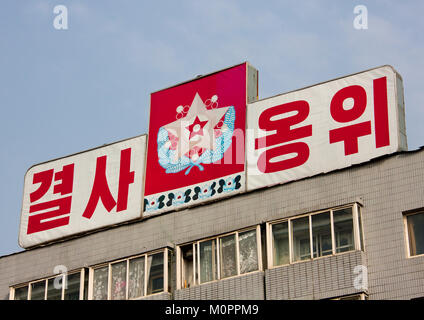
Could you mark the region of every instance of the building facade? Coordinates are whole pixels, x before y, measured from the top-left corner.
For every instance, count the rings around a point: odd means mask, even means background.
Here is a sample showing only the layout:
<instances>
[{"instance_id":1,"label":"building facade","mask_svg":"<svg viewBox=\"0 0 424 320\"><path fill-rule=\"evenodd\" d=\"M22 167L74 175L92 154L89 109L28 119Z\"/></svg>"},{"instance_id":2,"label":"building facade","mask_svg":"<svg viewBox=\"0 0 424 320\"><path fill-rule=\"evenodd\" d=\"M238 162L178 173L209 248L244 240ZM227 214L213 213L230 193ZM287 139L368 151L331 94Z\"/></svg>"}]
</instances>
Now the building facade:
<instances>
[{"instance_id":1,"label":"building facade","mask_svg":"<svg viewBox=\"0 0 424 320\"><path fill-rule=\"evenodd\" d=\"M357 165L280 185L252 191L200 205L173 211L132 222L125 223L6 256L0 258L0 299L209 299L371 299L412 299L424 297L424 148L419 150L400 152Z\"/></svg>"}]
</instances>

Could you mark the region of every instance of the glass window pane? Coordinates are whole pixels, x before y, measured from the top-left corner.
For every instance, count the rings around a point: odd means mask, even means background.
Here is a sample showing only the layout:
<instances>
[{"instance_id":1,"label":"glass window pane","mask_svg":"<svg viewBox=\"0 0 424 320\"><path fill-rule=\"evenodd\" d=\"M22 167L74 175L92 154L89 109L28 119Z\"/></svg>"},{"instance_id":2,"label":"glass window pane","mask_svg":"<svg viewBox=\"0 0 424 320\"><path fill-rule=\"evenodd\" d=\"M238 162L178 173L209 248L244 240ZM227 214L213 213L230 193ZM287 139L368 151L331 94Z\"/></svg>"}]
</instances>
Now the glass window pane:
<instances>
[{"instance_id":1,"label":"glass window pane","mask_svg":"<svg viewBox=\"0 0 424 320\"><path fill-rule=\"evenodd\" d=\"M196 284L200 282L199 275L198 267L199 263L198 250L198 244L195 243L193 247L194 252L193 263L194 273L194 277L193 284Z\"/></svg>"},{"instance_id":2,"label":"glass window pane","mask_svg":"<svg viewBox=\"0 0 424 320\"><path fill-rule=\"evenodd\" d=\"M45 298L45 280L41 280L43 281L36 282L31 284L31 300L44 300Z\"/></svg>"},{"instance_id":3,"label":"glass window pane","mask_svg":"<svg viewBox=\"0 0 424 320\"><path fill-rule=\"evenodd\" d=\"M64 300L79 300L80 298L80 272L76 273L74 273L67 276L67 285L65 288Z\"/></svg>"},{"instance_id":4,"label":"glass window pane","mask_svg":"<svg viewBox=\"0 0 424 320\"><path fill-rule=\"evenodd\" d=\"M319 257L333 254L332 253L332 246L331 227L331 223L330 212L326 212L318 214L311 216L312 220L313 245L313 257Z\"/></svg>"},{"instance_id":5,"label":"glass window pane","mask_svg":"<svg viewBox=\"0 0 424 320\"><path fill-rule=\"evenodd\" d=\"M153 255L149 255L147 259L147 275L148 281L147 294L151 294L163 291L163 287L164 283L163 279L164 267L163 263L164 257L164 253L162 252Z\"/></svg>"},{"instance_id":6,"label":"glass window pane","mask_svg":"<svg viewBox=\"0 0 424 320\"><path fill-rule=\"evenodd\" d=\"M203 283L215 280L216 278L216 240L210 240L208 241L204 241L199 244L200 256L200 282Z\"/></svg>"},{"instance_id":7,"label":"glass window pane","mask_svg":"<svg viewBox=\"0 0 424 320\"><path fill-rule=\"evenodd\" d=\"M107 300L108 294L108 266L104 266L106 267L99 268L94 270L93 295L93 300Z\"/></svg>"},{"instance_id":8,"label":"glass window pane","mask_svg":"<svg viewBox=\"0 0 424 320\"><path fill-rule=\"evenodd\" d=\"M242 274L258 270L258 255L257 246L256 229L243 232L239 233L239 237L240 269L240 274Z\"/></svg>"},{"instance_id":9,"label":"glass window pane","mask_svg":"<svg viewBox=\"0 0 424 320\"><path fill-rule=\"evenodd\" d=\"M362 220L360 208L361 207L357 206L358 208L358 214L359 226L360 242L360 247L363 252L364 250L364 246L363 231Z\"/></svg>"},{"instance_id":10,"label":"glass window pane","mask_svg":"<svg viewBox=\"0 0 424 320\"><path fill-rule=\"evenodd\" d=\"M132 259L129 262L129 298L135 298L139 297L144 296L144 285L145 263L145 259L143 256L138 258Z\"/></svg>"},{"instance_id":11,"label":"glass window pane","mask_svg":"<svg viewBox=\"0 0 424 320\"><path fill-rule=\"evenodd\" d=\"M424 213L415 214L407 216L408 233L409 239L410 255L412 256L422 254L424 254Z\"/></svg>"},{"instance_id":12,"label":"glass window pane","mask_svg":"<svg viewBox=\"0 0 424 320\"><path fill-rule=\"evenodd\" d=\"M15 288L14 293L14 300L27 300L28 298L28 286L24 286L24 287Z\"/></svg>"},{"instance_id":13,"label":"glass window pane","mask_svg":"<svg viewBox=\"0 0 424 320\"><path fill-rule=\"evenodd\" d=\"M289 250L289 241L288 222L285 222L273 225L272 224L273 247L273 258L274 266L276 266L290 263Z\"/></svg>"},{"instance_id":14,"label":"glass window pane","mask_svg":"<svg viewBox=\"0 0 424 320\"><path fill-rule=\"evenodd\" d=\"M334 228L336 244L336 253L344 252L354 250L353 225L352 208L347 208L339 210L333 212Z\"/></svg>"},{"instance_id":15,"label":"glass window pane","mask_svg":"<svg viewBox=\"0 0 424 320\"><path fill-rule=\"evenodd\" d=\"M59 278L54 278L48 279L47 298L47 300L62 300L62 296L63 276L61 275L57 277Z\"/></svg>"},{"instance_id":16,"label":"glass window pane","mask_svg":"<svg viewBox=\"0 0 424 320\"><path fill-rule=\"evenodd\" d=\"M221 272L221 278L224 278L232 276L237 275L236 252L235 235L231 235L224 237L220 238L220 248L221 256L220 260Z\"/></svg>"},{"instance_id":17,"label":"glass window pane","mask_svg":"<svg viewBox=\"0 0 424 320\"><path fill-rule=\"evenodd\" d=\"M84 295L83 299L86 300L88 300L88 288L89 278L89 274L88 269L84 269Z\"/></svg>"},{"instance_id":18,"label":"glass window pane","mask_svg":"<svg viewBox=\"0 0 424 320\"><path fill-rule=\"evenodd\" d=\"M292 220L293 244L293 249L294 261L306 260L311 258L310 251L310 242L309 217L300 218Z\"/></svg>"},{"instance_id":19,"label":"glass window pane","mask_svg":"<svg viewBox=\"0 0 424 320\"><path fill-rule=\"evenodd\" d=\"M167 282L168 286L167 291L170 292L171 292L171 273L172 255L171 250L168 249L167 251L168 253L168 268L167 272L168 272Z\"/></svg>"},{"instance_id":20,"label":"glass window pane","mask_svg":"<svg viewBox=\"0 0 424 320\"><path fill-rule=\"evenodd\" d=\"M114 300L122 300L126 299L126 285L127 261L123 261L121 262L115 263L111 265L112 272L111 287L111 299Z\"/></svg>"}]
</instances>

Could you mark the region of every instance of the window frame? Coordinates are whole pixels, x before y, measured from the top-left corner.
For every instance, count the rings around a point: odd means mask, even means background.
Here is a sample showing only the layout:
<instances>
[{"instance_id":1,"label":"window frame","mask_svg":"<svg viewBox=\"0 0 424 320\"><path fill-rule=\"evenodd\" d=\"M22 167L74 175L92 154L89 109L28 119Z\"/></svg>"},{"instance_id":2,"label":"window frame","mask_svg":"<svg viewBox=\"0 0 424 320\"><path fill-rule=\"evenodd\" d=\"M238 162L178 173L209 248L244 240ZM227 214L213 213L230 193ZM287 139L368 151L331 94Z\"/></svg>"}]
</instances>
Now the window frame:
<instances>
[{"instance_id":1,"label":"window frame","mask_svg":"<svg viewBox=\"0 0 424 320\"><path fill-rule=\"evenodd\" d=\"M178 290L185 289L183 285L184 263L181 248L192 244L193 252L193 284L189 288L227 279L229 279L256 272L263 271L261 233L260 225L256 225L234 231L194 241L184 243L177 245L176 252L177 257L176 260L177 273L176 282L176 289ZM241 274L240 271L240 251L239 234L245 232L255 230L256 234L256 245L258 268L259 269ZM212 240L215 244L215 249L216 279L204 282L200 282L201 277L200 268L200 243ZM237 273L234 275L222 278L221 261L221 239L235 234L236 269Z\"/></svg>"},{"instance_id":2,"label":"window frame","mask_svg":"<svg viewBox=\"0 0 424 320\"><path fill-rule=\"evenodd\" d=\"M44 282L44 299L42 300L47 300L48 286L48 281L55 278L62 277L61 299L59 300L64 300L66 287L67 287L66 282L67 276L68 276L80 273L80 277L79 300L84 300L84 296L85 290L84 286L86 274L88 274L87 268L79 268L81 269L76 269L66 273L60 273L56 275L31 281L10 287L9 294L9 300L15 300L15 290L20 288L27 287L27 300L31 300L32 288L32 284L39 282Z\"/></svg>"},{"instance_id":3,"label":"window frame","mask_svg":"<svg viewBox=\"0 0 424 320\"><path fill-rule=\"evenodd\" d=\"M409 216L412 216L418 214L423 214L424 216L424 208L418 208L420 209L416 209L403 212L403 221L404 227L405 239L406 257L409 259L417 258L422 257L424 256L424 253L419 254L415 255L411 255L410 241L410 237L408 227L408 222L407 220Z\"/></svg>"},{"instance_id":4,"label":"window frame","mask_svg":"<svg viewBox=\"0 0 424 320\"><path fill-rule=\"evenodd\" d=\"M126 263L126 278L125 299L122 300L139 300L149 296L156 295L163 293L170 293L169 281L168 262L171 253L172 256L172 251L169 247L164 248L129 257L111 261L104 263L99 264L89 267L88 296L88 300L93 300L94 280L94 271L97 269L102 268L106 266L108 267L107 288L107 300L112 300L111 292L112 288L112 265L125 261ZM163 258L163 288L160 292L156 292L148 294L148 282L149 280L147 276L147 258L154 255L162 252ZM143 295L137 297L129 298L129 268L130 260L136 259L144 256L144 278Z\"/></svg>"},{"instance_id":5,"label":"window frame","mask_svg":"<svg viewBox=\"0 0 424 320\"><path fill-rule=\"evenodd\" d=\"M368 300L368 295L362 292L363 293L352 294L344 296L342 296L330 299L330 300L341 301L343 300L348 301L348 300L363 301ZM360 299L353 299L351 298L356 298L357 297Z\"/></svg>"},{"instance_id":6,"label":"window frame","mask_svg":"<svg viewBox=\"0 0 424 320\"><path fill-rule=\"evenodd\" d=\"M355 251L365 251L364 238L363 218L362 217L361 204L356 202L348 204L307 213L271 221L266 223L267 263L269 269L314 260L320 259ZM326 212L330 212L331 235L332 247L332 253L327 255L314 257L313 228L312 223L312 216L324 213ZM336 234L334 228L334 211L342 210L343 209L352 208L352 212L353 228L352 232L353 242L353 250L342 252L336 252ZM309 217L310 258L309 259L294 261L293 230L292 221L303 218ZM278 265L274 265L274 243L272 231L272 226L278 224L283 223L287 222L288 226L289 254L289 263ZM359 219L361 219L361 223L359 223Z\"/></svg>"}]
</instances>

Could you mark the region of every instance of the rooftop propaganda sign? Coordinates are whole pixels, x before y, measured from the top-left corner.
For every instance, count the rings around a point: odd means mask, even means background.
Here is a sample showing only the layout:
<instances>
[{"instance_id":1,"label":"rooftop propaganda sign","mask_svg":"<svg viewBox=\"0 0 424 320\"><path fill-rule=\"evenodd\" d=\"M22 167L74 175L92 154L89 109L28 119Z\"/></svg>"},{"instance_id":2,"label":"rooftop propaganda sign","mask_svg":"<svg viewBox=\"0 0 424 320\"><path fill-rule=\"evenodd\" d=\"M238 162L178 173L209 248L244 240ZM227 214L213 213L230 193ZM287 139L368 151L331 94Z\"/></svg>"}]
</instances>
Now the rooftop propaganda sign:
<instances>
[{"instance_id":1,"label":"rooftop propaganda sign","mask_svg":"<svg viewBox=\"0 0 424 320\"><path fill-rule=\"evenodd\" d=\"M262 100L249 104L247 110L247 125L248 131L246 139L247 166L247 189L250 190L283 183L361 163L380 156L407 149L405 123L402 79L390 65L378 68Z\"/></svg>"},{"instance_id":2,"label":"rooftop propaganda sign","mask_svg":"<svg viewBox=\"0 0 424 320\"><path fill-rule=\"evenodd\" d=\"M148 148L146 164L146 177L144 207L144 216L187 206L228 195L245 191L245 145L244 138L246 122L246 107L249 95L256 99L257 93L257 71L247 63L238 65L151 94L150 118Z\"/></svg>"},{"instance_id":3,"label":"rooftop propaganda sign","mask_svg":"<svg viewBox=\"0 0 424 320\"><path fill-rule=\"evenodd\" d=\"M27 171L24 181L24 190L19 239L19 245L25 248L71 235L134 219L140 218L142 214L142 207L146 144L146 135L137 137L33 166Z\"/></svg>"},{"instance_id":4,"label":"rooftop propaganda sign","mask_svg":"<svg viewBox=\"0 0 424 320\"><path fill-rule=\"evenodd\" d=\"M246 62L151 94L149 137L143 135L30 167L25 176L19 240L20 247L26 248L119 223L186 207L238 193L289 182L365 162L377 157L407 149L402 78L391 66L384 66L258 101L258 71Z\"/></svg>"}]
</instances>

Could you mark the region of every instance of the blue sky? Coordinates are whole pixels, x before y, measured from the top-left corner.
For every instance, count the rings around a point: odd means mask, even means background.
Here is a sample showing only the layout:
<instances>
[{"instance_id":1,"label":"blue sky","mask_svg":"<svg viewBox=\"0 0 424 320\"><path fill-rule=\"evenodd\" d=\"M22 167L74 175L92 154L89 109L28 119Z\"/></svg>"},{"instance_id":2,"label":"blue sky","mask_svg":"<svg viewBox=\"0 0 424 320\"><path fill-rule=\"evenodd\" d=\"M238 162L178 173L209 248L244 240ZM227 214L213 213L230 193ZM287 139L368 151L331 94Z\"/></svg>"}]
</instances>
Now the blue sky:
<instances>
[{"instance_id":1,"label":"blue sky","mask_svg":"<svg viewBox=\"0 0 424 320\"><path fill-rule=\"evenodd\" d=\"M424 145L424 119L422 74L424 70L424 42L422 38L424 1L315 1L210 1L147 1L133 0L119 1L97 0L2 0L0 4L0 214L0 256L23 250L17 245L24 177L26 170L34 164L145 133L148 127L149 93L180 82L248 60L259 70L259 97L263 98L389 63L403 76L405 91L406 119L409 150ZM368 30L358 30L353 27L354 7L362 3L368 8ZM68 30L57 30L53 27L54 7L61 4L66 5L68 12Z\"/></svg>"}]
</instances>

